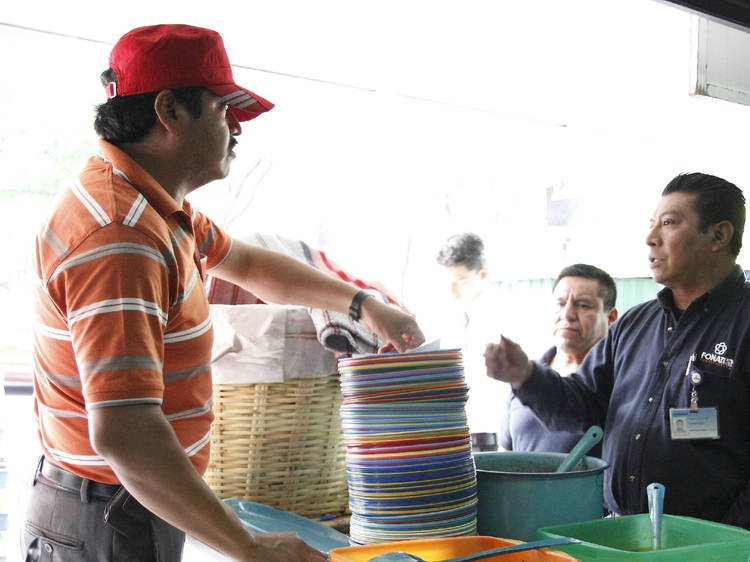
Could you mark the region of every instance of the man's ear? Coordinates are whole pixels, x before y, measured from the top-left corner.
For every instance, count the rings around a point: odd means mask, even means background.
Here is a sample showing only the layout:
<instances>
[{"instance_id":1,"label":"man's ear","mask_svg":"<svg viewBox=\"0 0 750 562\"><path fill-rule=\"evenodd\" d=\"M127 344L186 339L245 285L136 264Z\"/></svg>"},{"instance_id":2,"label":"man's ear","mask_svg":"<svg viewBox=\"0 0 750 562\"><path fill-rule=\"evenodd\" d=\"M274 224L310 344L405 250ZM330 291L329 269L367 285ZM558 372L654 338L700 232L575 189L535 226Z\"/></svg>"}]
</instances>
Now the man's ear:
<instances>
[{"instance_id":1,"label":"man's ear","mask_svg":"<svg viewBox=\"0 0 750 562\"><path fill-rule=\"evenodd\" d=\"M616 308L614 306L607 314L608 325L610 325L615 322L618 316L618 312Z\"/></svg>"},{"instance_id":2,"label":"man's ear","mask_svg":"<svg viewBox=\"0 0 750 562\"><path fill-rule=\"evenodd\" d=\"M157 95L154 102L154 108L158 122L166 129L172 133L180 126L181 109L173 92L168 90L161 90Z\"/></svg>"},{"instance_id":3,"label":"man's ear","mask_svg":"<svg viewBox=\"0 0 750 562\"><path fill-rule=\"evenodd\" d=\"M724 220L710 227L709 230L712 237L712 250L717 251L729 245L731 241L735 231L734 225L729 220Z\"/></svg>"}]
</instances>

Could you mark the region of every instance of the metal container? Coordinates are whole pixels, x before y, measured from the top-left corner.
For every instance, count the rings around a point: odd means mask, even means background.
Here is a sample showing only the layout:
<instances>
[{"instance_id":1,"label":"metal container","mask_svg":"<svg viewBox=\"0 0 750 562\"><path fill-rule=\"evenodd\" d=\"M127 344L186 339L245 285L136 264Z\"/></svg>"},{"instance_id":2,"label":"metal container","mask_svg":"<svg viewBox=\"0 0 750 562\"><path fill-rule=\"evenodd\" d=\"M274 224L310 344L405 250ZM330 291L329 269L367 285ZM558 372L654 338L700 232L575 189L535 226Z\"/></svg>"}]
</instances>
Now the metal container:
<instances>
[{"instance_id":1,"label":"metal container","mask_svg":"<svg viewBox=\"0 0 750 562\"><path fill-rule=\"evenodd\" d=\"M564 453L518 452L490 452L474 454L477 473L478 497L478 530L480 535L491 536L529 541L537 538L537 529L544 526L556 525L603 518L603 471L610 465L602 459L586 456L579 465L569 472L554 472L565 457Z\"/></svg>"}]
</instances>

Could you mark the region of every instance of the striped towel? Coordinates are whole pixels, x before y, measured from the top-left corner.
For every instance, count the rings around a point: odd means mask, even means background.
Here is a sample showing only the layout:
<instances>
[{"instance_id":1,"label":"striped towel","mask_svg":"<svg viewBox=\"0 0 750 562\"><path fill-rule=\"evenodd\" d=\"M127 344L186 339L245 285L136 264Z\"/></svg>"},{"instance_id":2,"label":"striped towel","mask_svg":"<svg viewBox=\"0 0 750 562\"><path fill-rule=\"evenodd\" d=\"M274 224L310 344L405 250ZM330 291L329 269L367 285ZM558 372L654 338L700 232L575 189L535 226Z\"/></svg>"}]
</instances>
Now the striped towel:
<instances>
[{"instance_id":1,"label":"striped towel","mask_svg":"<svg viewBox=\"0 0 750 562\"><path fill-rule=\"evenodd\" d=\"M289 239L274 235L256 233L244 241L253 245L285 254L311 266L333 277L344 281L371 292L385 302L404 308L386 289L376 282L362 280L347 273L337 264L328 258L324 252L312 248L303 241ZM318 340L326 348L332 351L349 355L356 353L370 354L375 352L386 342L357 323L352 323L347 314L323 309L308 309L316 330ZM207 287L209 302L213 304L263 304L264 300L234 284L217 278L209 277Z\"/></svg>"}]
</instances>

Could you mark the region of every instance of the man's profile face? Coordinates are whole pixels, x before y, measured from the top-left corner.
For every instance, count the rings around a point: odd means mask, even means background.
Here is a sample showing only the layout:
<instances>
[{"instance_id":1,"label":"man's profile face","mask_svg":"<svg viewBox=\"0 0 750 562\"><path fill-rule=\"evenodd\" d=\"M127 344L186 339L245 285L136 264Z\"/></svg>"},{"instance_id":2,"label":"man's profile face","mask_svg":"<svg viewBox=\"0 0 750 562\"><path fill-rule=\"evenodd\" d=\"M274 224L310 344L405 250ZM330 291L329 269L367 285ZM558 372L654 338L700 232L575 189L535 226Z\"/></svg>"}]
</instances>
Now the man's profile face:
<instances>
[{"instance_id":1,"label":"man's profile face","mask_svg":"<svg viewBox=\"0 0 750 562\"><path fill-rule=\"evenodd\" d=\"M235 156L233 148L236 143L235 137L241 133L241 127L234 114L228 105L224 104L219 97L210 92L204 91L202 97L202 109L200 117L192 121L186 131L185 140L186 155L185 160L186 166L194 166L192 173L197 185L203 185L213 180L223 178L228 175L231 163Z\"/></svg>"},{"instance_id":2,"label":"man's profile face","mask_svg":"<svg viewBox=\"0 0 750 562\"><path fill-rule=\"evenodd\" d=\"M452 295L460 303L467 304L477 299L484 289L484 285L487 275L487 269L483 267L479 269L470 269L463 265L444 266Z\"/></svg>"},{"instance_id":3,"label":"man's profile face","mask_svg":"<svg viewBox=\"0 0 750 562\"><path fill-rule=\"evenodd\" d=\"M703 233L700 228L700 218L694 206L696 195L682 192L674 192L662 197L650 222L650 227L646 242L649 247L648 259L654 280L668 287L689 287L695 278L704 275L707 268L711 267L709 260L711 255L713 242L710 229Z\"/></svg>"},{"instance_id":4,"label":"man's profile face","mask_svg":"<svg viewBox=\"0 0 750 562\"><path fill-rule=\"evenodd\" d=\"M613 319L609 311L605 310L603 301L599 294L599 284L597 280L580 277L567 276L560 279L553 292L553 300L554 322L553 335L557 348L567 353L585 353L606 334L609 325Z\"/></svg>"}]
</instances>

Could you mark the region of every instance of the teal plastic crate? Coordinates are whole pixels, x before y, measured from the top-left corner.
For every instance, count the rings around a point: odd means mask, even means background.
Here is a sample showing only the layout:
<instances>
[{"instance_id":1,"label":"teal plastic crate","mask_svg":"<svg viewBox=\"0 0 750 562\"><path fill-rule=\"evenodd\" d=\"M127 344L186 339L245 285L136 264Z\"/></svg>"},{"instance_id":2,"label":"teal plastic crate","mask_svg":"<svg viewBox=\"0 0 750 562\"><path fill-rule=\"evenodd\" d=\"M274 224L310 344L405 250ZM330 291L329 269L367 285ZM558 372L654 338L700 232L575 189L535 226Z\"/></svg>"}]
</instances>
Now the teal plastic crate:
<instances>
[{"instance_id":1,"label":"teal plastic crate","mask_svg":"<svg viewBox=\"0 0 750 562\"><path fill-rule=\"evenodd\" d=\"M747 562L750 558L750 531L741 528L684 516L664 515L662 523L662 548L656 551L651 549L651 527L648 513L567 524L542 527L538 530L538 535L543 538L566 536L582 540L580 544L555 547L583 561L654 561Z\"/></svg>"}]
</instances>

